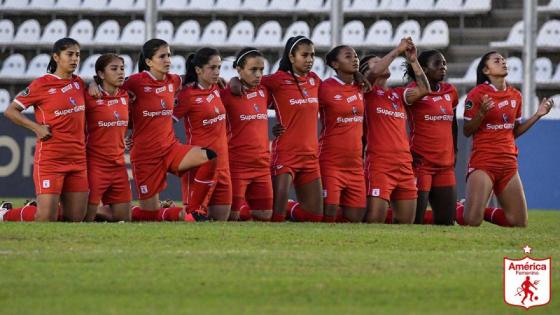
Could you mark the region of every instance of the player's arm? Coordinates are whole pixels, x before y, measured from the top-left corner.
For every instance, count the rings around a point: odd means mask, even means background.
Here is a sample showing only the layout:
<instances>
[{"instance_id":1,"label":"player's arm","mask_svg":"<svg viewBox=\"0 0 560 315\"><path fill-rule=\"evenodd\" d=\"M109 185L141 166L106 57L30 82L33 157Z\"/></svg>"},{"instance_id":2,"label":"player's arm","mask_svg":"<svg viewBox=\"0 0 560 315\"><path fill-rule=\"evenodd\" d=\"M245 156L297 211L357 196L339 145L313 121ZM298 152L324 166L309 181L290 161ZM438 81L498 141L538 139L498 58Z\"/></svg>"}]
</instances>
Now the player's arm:
<instances>
[{"instance_id":1,"label":"player's arm","mask_svg":"<svg viewBox=\"0 0 560 315\"><path fill-rule=\"evenodd\" d=\"M377 62L374 66L370 67L370 72L376 77L382 75L389 66L394 59L406 51L407 47L412 43L412 38L408 37L401 39L401 40L397 47L392 50L387 54L381 58L379 62Z\"/></svg>"},{"instance_id":2,"label":"player's arm","mask_svg":"<svg viewBox=\"0 0 560 315\"><path fill-rule=\"evenodd\" d=\"M35 133L38 139L45 141L51 138L52 136L50 129L48 125L41 125L32 120L29 119L22 113L23 109L18 103L14 101L9 106L4 112L4 116L10 120L14 123L18 125L26 128L30 130Z\"/></svg>"},{"instance_id":3,"label":"player's arm","mask_svg":"<svg viewBox=\"0 0 560 315\"><path fill-rule=\"evenodd\" d=\"M478 112L470 119L465 119L463 130L464 136L469 137L474 134L479 127L487 113L494 107L494 103L492 99L487 95L483 95L480 106Z\"/></svg>"},{"instance_id":4,"label":"player's arm","mask_svg":"<svg viewBox=\"0 0 560 315\"><path fill-rule=\"evenodd\" d=\"M406 105L410 105L419 100L423 97L431 92L431 88L428 80L424 72L417 59L417 50L415 45L410 41L405 52L407 61L411 66L415 74L416 80L416 86L411 88L406 89L405 96L404 96Z\"/></svg>"},{"instance_id":5,"label":"player's arm","mask_svg":"<svg viewBox=\"0 0 560 315\"><path fill-rule=\"evenodd\" d=\"M553 99L543 98L536 113L524 122L520 122L520 120L515 120L514 133L515 138L519 137L527 131L542 117L549 113L554 104Z\"/></svg>"}]
</instances>

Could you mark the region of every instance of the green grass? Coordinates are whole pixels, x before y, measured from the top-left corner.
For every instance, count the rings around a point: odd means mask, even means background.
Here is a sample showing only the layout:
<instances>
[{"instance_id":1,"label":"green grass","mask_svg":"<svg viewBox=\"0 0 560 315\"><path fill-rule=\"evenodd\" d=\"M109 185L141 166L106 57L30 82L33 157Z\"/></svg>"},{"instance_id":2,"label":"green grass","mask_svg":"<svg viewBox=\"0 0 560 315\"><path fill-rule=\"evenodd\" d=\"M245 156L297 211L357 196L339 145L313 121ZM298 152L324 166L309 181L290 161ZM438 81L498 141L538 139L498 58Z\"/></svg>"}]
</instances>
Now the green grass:
<instances>
[{"instance_id":1,"label":"green grass","mask_svg":"<svg viewBox=\"0 0 560 315\"><path fill-rule=\"evenodd\" d=\"M0 223L0 314L352 314L526 314L524 310L505 305L503 301L502 274L503 257L519 258L523 256L522 247L527 244L534 248L533 257L553 257L552 302L547 306L530 309L534 314L558 314L560 309L560 212L530 211L530 226L526 229L508 229L486 224L478 228L419 226L310 224L220 223L179 224L167 223L141 224L64 224Z\"/></svg>"}]
</instances>

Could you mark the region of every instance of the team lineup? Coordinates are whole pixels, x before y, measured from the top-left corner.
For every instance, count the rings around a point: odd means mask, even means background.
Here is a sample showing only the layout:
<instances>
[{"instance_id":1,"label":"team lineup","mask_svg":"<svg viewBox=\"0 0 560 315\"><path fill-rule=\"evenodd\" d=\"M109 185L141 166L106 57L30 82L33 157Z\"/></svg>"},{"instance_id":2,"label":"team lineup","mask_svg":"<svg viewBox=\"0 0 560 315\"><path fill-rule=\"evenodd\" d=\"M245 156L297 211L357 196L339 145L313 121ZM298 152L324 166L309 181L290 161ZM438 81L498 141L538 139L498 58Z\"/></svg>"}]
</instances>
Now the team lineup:
<instances>
[{"instance_id":1,"label":"team lineup","mask_svg":"<svg viewBox=\"0 0 560 315\"><path fill-rule=\"evenodd\" d=\"M412 39L404 37L395 48L384 56L366 55L360 59L352 47L345 45L332 48L325 57L326 63L337 74L323 81L312 70L315 54L313 42L302 35L287 39L277 73L264 75L264 56L257 48L247 47L238 52L234 64L239 75L226 84L220 77L221 53L212 47L202 47L187 58L186 74L170 74L171 46L161 39L152 39L143 44L138 63L138 72L125 79L123 58L111 53L102 54L96 62L94 82L88 85L75 73L80 60L80 44L72 38L63 38L54 43L51 60L45 75L36 79L14 99L4 115L14 123L32 131L37 135L33 171L36 199L20 208L4 203L0 209L0 221L219 221L333 222L459 225L479 226L484 220L503 226L525 227L528 223L527 205L518 169L516 140L552 109L553 100L544 98L531 118L522 121L522 93L507 83L508 67L501 53L491 51L483 55L477 68L477 86L468 93L465 103L463 134L474 139L468 167L465 201L458 202L455 177L458 126L456 116L458 97L456 88L445 81L447 62L442 52L435 50L418 51ZM180 177L183 207L160 199L159 194L167 187L167 172ZM405 87L388 87L389 64L400 55L406 56ZM134 182L140 205L132 206L132 194L124 158L129 148ZM273 127L273 140L269 144L268 108L275 109L278 124ZM178 142L172 126L182 120L187 143ZM488 202L494 193L502 208L487 208ZM35 122L21 113L32 105L35 109ZM298 201L288 199L292 184Z\"/></svg>"}]
</instances>

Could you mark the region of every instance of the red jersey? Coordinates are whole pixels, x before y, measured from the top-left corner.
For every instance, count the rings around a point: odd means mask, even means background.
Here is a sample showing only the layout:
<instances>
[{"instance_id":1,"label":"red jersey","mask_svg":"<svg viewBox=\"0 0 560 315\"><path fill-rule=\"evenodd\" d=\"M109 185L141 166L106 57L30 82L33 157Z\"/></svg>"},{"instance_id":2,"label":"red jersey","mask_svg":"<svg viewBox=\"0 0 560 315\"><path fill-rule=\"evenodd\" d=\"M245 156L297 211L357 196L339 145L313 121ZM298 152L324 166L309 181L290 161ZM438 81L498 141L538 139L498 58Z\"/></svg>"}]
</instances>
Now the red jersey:
<instances>
[{"instance_id":1,"label":"red jersey","mask_svg":"<svg viewBox=\"0 0 560 315\"><path fill-rule=\"evenodd\" d=\"M440 82L438 91L433 91L411 105L406 107L410 132L410 148L413 156L418 156L422 159L434 165L445 167L453 166L455 157L452 128L454 115L453 111L456 107L458 102L458 95L454 86L448 83ZM416 82L412 82L406 88L412 88L416 87Z\"/></svg>"},{"instance_id":2,"label":"red jersey","mask_svg":"<svg viewBox=\"0 0 560 315\"><path fill-rule=\"evenodd\" d=\"M513 130L515 126L515 122L521 120L522 110L522 97L520 92L511 86L507 86L506 90L502 91L497 90L492 84L485 83L477 86L470 91L466 98L465 105L464 119L468 121L478 114L483 96L487 94L494 103L494 107L489 110L483 120L479 127L473 135L473 140L472 149L469 167L493 167L500 168L506 166L508 167L517 165L517 160L518 150L516 144Z\"/></svg>"},{"instance_id":3,"label":"red jersey","mask_svg":"<svg viewBox=\"0 0 560 315\"><path fill-rule=\"evenodd\" d=\"M273 142L273 146L274 154L282 152L298 155L312 155L317 156L318 152L317 124L318 116L318 92L321 80L315 73L311 72L305 76L296 76L296 80L290 73L279 70L274 74L263 77L262 84L268 88L271 95L278 122L286 128L284 134L276 138Z\"/></svg>"},{"instance_id":4,"label":"red jersey","mask_svg":"<svg viewBox=\"0 0 560 315\"><path fill-rule=\"evenodd\" d=\"M184 123L186 134L186 144L195 145L205 148L211 149L217 153L218 157L218 169L228 169L228 148L226 132L226 112L217 85L213 85L208 89L204 89L190 85L184 87L177 95L178 102L173 112L173 117L177 121L184 117Z\"/></svg>"},{"instance_id":5,"label":"red jersey","mask_svg":"<svg viewBox=\"0 0 560 315\"><path fill-rule=\"evenodd\" d=\"M96 160L95 161L110 165L124 165L124 152L125 148L124 139L128 126L128 109L129 97L127 91L119 88L114 96L102 91L103 96L98 99L92 97L86 93L86 104L87 134L86 144L88 161Z\"/></svg>"},{"instance_id":6,"label":"red jersey","mask_svg":"<svg viewBox=\"0 0 560 315\"><path fill-rule=\"evenodd\" d=\"M35 119L38 124L48 125L52 134L52 138L46 141L37 140L34 162L39 165L51 162L70 162L74 164L83 164L85 169L86 156L85 152L85 118L84 83L80 77L74 75L69 79L64 79L52 74L47 74L35 80L21 93L13 100L24 109L30 106L35 106Z\"/></svg>"},{"instance_id":7,"label":"red jersey","mask_svg":"<svg viewBox=\"0 0 560 315\"><path fill-rule=\"evenodd\" d=\"M180 76L173 74L167 74L163 80L157 80L149 71L145 71L130 76L124 83L123 88L131 93L132 97L132 101L129 106L130 114L130 118L133 125L133 144L131 152L131 161L157 159L167 155L171 147L178 141L175 136L173 128L173 122L172 118L175 94L181 86L181 80Z\"/></svg>"},{"instance_id":8,"label":"red jersey","mask_svg":"<svg viewBox=\"0 0 560 315\"><path fill-rule=\"evenodd\" d=\"M223 103L227 112L227 128L229 151L229 162L231 170L238 170L246 173L249 171L251 173L246 175L252 177L269 174L270 160L270 156L268 138L268 118L267 114L268 92L264 87L260 86L249 90L242 96L234 96L229 87L222 91L221 95Z\"/></svg>"},{"instance_id":9,"label":"red jersey","mask_svg":"<svg viewBox=\"0 0 560 315\"><path fill-rule=\"evenodd\" d=\"M319 158L322 166L333 167L337 169L354 169L363 167L362 160L362 144L364 109L363 95L361 91L361 87L355 84L347 84L336 77L332 77L320 83L319 96L320 115L322 128L321 135L319 141Z\"/></svg>"},{"instance_id":10,"label":"red jersey","mask_svg":"<svg viewBox=\"0 0 560 315\"><path fill-rule=\"evenodd\" d=\"M385 89L378 86L374 86L371 91L364 95L365 101L366 124L367 134L366 132L367 142L366 151L369 159L380 160L393 164L397 163L412 163L412 158L410 152L406 124L407 117L404 106L404 92L405 88L389 88Z\"/></svg>"}]
</instances>

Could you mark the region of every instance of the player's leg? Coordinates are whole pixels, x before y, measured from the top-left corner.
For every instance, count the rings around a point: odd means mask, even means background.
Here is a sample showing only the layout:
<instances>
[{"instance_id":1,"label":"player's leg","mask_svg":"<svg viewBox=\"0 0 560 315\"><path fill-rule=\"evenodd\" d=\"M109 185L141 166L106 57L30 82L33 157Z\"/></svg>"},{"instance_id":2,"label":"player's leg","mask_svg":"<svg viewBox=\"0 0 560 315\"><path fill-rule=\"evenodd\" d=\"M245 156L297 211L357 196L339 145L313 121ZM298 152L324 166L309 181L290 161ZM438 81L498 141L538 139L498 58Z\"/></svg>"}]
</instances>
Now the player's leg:
<instances>
[{"instance_id":1,"label":"player's leg","mask_svg":"<svg viewBox=\"0 0 560 315\"><path fill-rule=\"evenodd\" d=\"M456 190L456 186L450 186L446 187L433 187L429 195L429 199L432 209L433 218L434 224L439 225L453 225L455 221L456 206L457 194Z\"/></svg>"},{"instance_id":2,"label":"player's leg","mask_svg":"<svg viewBox=\"0 0 560 315\"><path fill-rule=\"evenodd\" d=\"M34 200L29 200L20 208L13 208L13 204L9 202L2 201L0 205L0 221L19 222L30 222L35 221L35 216L37 209L37 202Z\"/></svg>"},{"instance_id":3,"label":"player's leg","mask_svg":"<svg viewBox=\"0 0 560 315\"><path fill-rule=\"evenodd\" d=\"M289 191L293 178L292 173L283 173L274 176L272 180L273 190L273 213L271 221L276 222L284 222L286 217L286 210L288 202Z\"/></svg>"},{"instance_id":4,"label":"player's leg","mask_svg":"<svg viewBox=\"0 0 560 315\"><path fill-rule=\"evenodd\" d=\"M232 187L230 174L228 169L224 170L219 170L217 175L216 182L213 189L210 193L210 199L208 203L208 218L218 221L227 221L230 216L232 200Z\"/></svg>"},{"instance_id":5,"label":"player's leg","mask_svg":"<svg viewBox=\"0 0 560 315\"><path fill-rule=\"evenodd\" d=\"M465 225L474 226L478 226L483 222L484 210L492 192L493 182L490 176L485 171L477 169L470 173L467 178L466 195L466 199L464 209L463 218Z\"/></svg>"},{"instance_id":6,"label":"player's leg","mask_svg":"<svg viewBox=\"0 0 560 315\"><path fill-rule=\"evenodd\" d=\"M324 171L321 178L323 191L324 205L324 209L323 222L335 222L339 209L340 197L341 199L342 184L338 177L334 174L330 175L327 175L328 170L323 169Z\"/></svg>"},{"instance_id":7,"label":"player's leg","mask_svg":"<svg viewBox=\"0 0 560 315\"><path fill-rule=\"evenodd\" d=\"M302 221L321 222L323 218L323 199L322 195L323 191L320 176L317 176L317 178L311 181L303 183L297 183L295 186L296 195L300 205L296 207L292 212L292 217L297 221Z\"/></svg>"},{"instance_id":8,"label":"player's leg","mask_svg":"<svg viewBox=\"0 0 560 315\"><path fill-rule=\"evenodd\" d=\"M199 211L213 188L216 184L217 155L213 150L196 147L190 147L184 155L176 170L180 173L191 170L182 175L183 203L187 208L187 212ZM186 150L186 146L182 146L181 150Z\"/></svg>"},{"instance_id":9,"label":"player's leg","mask_svg":"<svg viewBox=\"0 0 560 315\"><path fill-rule=\"evenodd\" d=\"M56 194L41 194L37 196L37 209L35 217L35 221L42 222L56 222L58 218L58 206L60 199L60 195Z\"/></svg>"},{"instance_id":10,"label":"player's leg","mask_svg":"<svg viewBox=\"0 0 560 315\"><path fill-rule=\"evenodd\" d=\"M363 222L366 212L366 195L365 180L363 171L359 171L351 174L349 173L346 181L345 182L346 186L342 191L340 198L341 210L344 221L356 223Z\"/></svg>"},{"instance_id":11,"label":"player's leg","mask_svg":"<svg viewBox=\"0 0 560 315\"><path fill-rule=\"evenodd\" d=\"M430 192L428 191L418 191L418 195L416 209L414 224L424 224L424 219L427 208L428 205Z\"/></svg>"},{"instance_id":12,"label":"player's leg","mask_svg":"<svg viewBox=\"0 0 560 315\"><path fill-rule=\"evenodd\" d=\"M416 205L417 199L415 198L413 199L402 199L392 200L391 204L393 211L393 215L392 224L413 224L415 219L416 211Z\"/></svg>"},{"instance_id":13,"label":"player's leg","mask_svg":"<svg viewBox=\"0 0 560 315\"><path fill-rule=\"evenodd\" d=\"M389 204L387 200L377 196L367 196L367 211L365 217L365 223L384 223L387 215L387 211Z\"/></svg>"},{"instance_id":14,"label":"player's leg","mask_svg":"<svg viewBox=\"0 0 560 315\"><path fill-rule=\"evenodd\" d=\"M528 224L528 215L527 206L523 186L518 172L515 172L505 187L497 196L499 202L508 221L512 226L519 227L526 227Z\"/></svg>"},{"instance_id":15,"label":"player's leg","mask_svg":"<svg viewBox=\"0 0 560 315\"><path fill-rule=\"evenodd\" d=\"M63 192L61 198L63 212L63 216L65 221L74 222L80 222L84 220L87 210L88 192Z\"/></svg>"},{"instance_id":16,"label":"player's leg","mask_svg":"<svg viewBox=\"0 0 560 315\"><path fill-rule=\"evenodd\" d=\"M257 221L270 221L272 216L273 199L272 184L270 176L266 175L261 178L262 179L254 180L248 187L245 195L249 206L252 218Z\"/></svg>"},{"instance_id":17,"label":"player's leg","mask_svg":"<svg viewBox=\"0 0 560 315\"><path fill-rule=\"evenodd\" d=\"M245 197L248 185L250 185L250 180L243 179L239 178L232 178L232 203L229 221L236 221L240 220L240 213L242 208L247 204Z\"/></svg>"}]
</instances>

